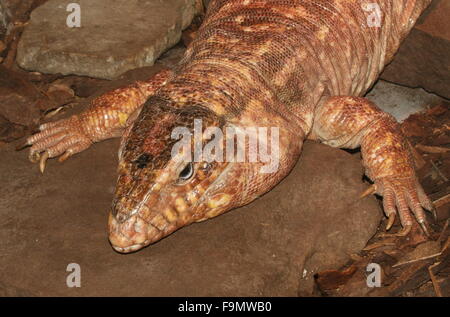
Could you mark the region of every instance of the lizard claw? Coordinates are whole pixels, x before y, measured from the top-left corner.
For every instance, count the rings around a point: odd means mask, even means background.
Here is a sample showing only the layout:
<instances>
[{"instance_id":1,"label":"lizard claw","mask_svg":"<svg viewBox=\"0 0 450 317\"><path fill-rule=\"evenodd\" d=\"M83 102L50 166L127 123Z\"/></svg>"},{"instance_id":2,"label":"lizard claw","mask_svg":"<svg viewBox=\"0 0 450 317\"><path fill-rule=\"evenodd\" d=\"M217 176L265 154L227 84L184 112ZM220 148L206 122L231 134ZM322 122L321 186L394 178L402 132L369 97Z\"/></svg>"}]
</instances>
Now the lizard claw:
<instances>
[{"instance_id":1,"label":"lizard claw","mask_svg":"<svg viewBox=\"0 0 450 317\"><path fill-rule=\"evenodd\" d=\"M420 225L423 231L427 237L430 237L430 235L425 222L419 222Z\"/></svg>"},{"instance_id":2,"label":"lizard claw","mask_svg":"<svg viewBox=\"0 0 450 317\"><path fill-rule=\"evenodd\" d=\"M42 174L45 169L47 160L62 155L59 159L61 163L73 155L86 149L93 143L83 132L80 120L76 115L71 118L44 124L40 126L40 132L30 136L22 146L17 148L23 148L27 146L31 146L29 157L30 161L34 163L39 162L39 168Z\"/></svg>"},{"instance_id":3,"label":"lizard claw","mask_svg":"<svg viewBox=\"0 0 450 317\"><path fill-rule=\"evenodd\" d=\"M406 225L406 226L402 228L402 230L395 234L394 235L398 237L403 237L407 236L410 232L412 228L412 225Z\"/></svg>"},{"instance_id":4,"label":"lizard claw","mask_svg":"<svg viewBox=\"0 0 450 317\"><path fill-rule=\"evenodd\" d=\"M410 177L385 177L375 181L377 194L383 196L383 209L388 218L388 223L386 227L386 231L390 229L394 223L396 214L398 213L403 229L394 236L405 236L410 233L413 222L412 213L420 225L425 234L429 236L428 230L426 226L426 219L424 209L431 211L433 210L433 205L414 176Z\"/></svg>"},{"instance_id":5,"label":"lizard claw","mask_svg":"<svg viewBox=\"0 0 450 317\"><path fill-rule=\"evenodd\" d=\"M390 230L390 229L394 223L395 222L396 214L397 213L391 213L388 217L388 222L386 227L386 231Z\"/></svg>"},{"instance_id":6,"label":"lizard claw","mask_svg":"<svg viewBox=\"0 0 450 317\"><path fill-rule=\"evenodd\" d=\"M72 152L72 150L68 149L70 150L68 150L57 160L61 163L65 161L73 155Z\"/></svg>"},{"instance_id":7,"label":"lizard claw","mask_svg":"<svg viewBox=\"0 0 450 317\"><path fill-rule=\"evenodd\" d=\"M364 198L372 194L376 193L376 185L373 185L371 186L365 191L360 195L360 199Z\"/></svg>"},{"instance_id":8,"label":"lizard claw","mask_svg":"<svg viewBox=\"0 0 450 317\"><path fill-rule=\"evenodd\" d=\"M404 227L398 232L396 233L384 233L380 234L380 237L384 238L399 237L404 237L408 235L411 231L412 229L412 225L408 225Z\"/></svg>"},{"instance_id":9,"label":"lizard claw","mask_svg":"<svg viewBox=\"0 0 450 317\"><path fill-rule=\"evenodd\" d=\"M16 146L15 150L18 151L20 151L24 149L29 146L30 146L29 141L28 143L28 138L26 141L21 143L17 146Z\"/></svg>"},{"instance_id":10,"label":"lizard claw","mask_svg":"<svg viewBox=\"0 0 450 317\"><path fill-rule=\"evenodd\" d=\"M47 161L49 157L49 153L47 151L41 156L39 164L40 171L43 175L45 170L46 165L46 161Z\"/></svg>"}]
</instances>

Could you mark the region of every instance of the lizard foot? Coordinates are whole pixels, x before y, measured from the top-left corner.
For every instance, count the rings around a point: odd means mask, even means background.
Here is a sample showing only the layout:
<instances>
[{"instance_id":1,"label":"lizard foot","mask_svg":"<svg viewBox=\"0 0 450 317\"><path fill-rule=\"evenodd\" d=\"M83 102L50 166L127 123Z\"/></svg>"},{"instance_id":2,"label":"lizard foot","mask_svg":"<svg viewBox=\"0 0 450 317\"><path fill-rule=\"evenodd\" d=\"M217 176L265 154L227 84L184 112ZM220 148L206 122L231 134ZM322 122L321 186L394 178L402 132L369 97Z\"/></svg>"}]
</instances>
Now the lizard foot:
<instances>
[{"instance_id":1,"label":"lizard foot","mask_svg":"<svg viewBox=\"0 0 450 317\"><path fill-rule=\"evenodd\" d=\"M363 193L362 197L372 193L376 193L383 196L383 208L388 220L386 230L390 229L394 223L397 212L398 213L403 230L391 236L407 236L411 230L413 223L412 213L426 235L429 236L424 209L433 212L434 207L430 199L428 198L423 189L414 176L409 177L384 177L375 181L375 184Z\"/></svg>"},{"instance_id":2,"label":"lizard foot","mask_svg":"<svg viewBox=\"0 0 450 317\"><path fill-rule=\"evenodd\" d=\"M66 160L71 156L84 150L91 146L93 142L83 133L79 119L76 115L67 119L61 120L54 122L44 124L39 127L40 132L29 137L26 141L25 146L31 146L29 157L30 161L35 163L39 161L40 170L43 174L48 159L60 156L59 161L62 162Z\"/></svg>"}]
</instances>

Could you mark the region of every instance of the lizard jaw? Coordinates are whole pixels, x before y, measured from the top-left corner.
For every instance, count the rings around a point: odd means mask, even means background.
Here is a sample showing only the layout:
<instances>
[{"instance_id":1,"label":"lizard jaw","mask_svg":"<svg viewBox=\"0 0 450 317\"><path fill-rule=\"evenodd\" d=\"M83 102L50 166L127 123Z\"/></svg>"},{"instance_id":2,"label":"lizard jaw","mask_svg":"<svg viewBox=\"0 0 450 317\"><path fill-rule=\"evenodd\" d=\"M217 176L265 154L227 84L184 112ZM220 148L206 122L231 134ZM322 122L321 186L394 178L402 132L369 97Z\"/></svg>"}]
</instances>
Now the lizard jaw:
<instances>
[{"instance_id":1,"label":"lizard jaw","mask_svg":"<svg viewBox=\"0 0 450 317\"><path fill-rule=\"evenodd\" d=\"M123 223L118 222L115 217L110 214L108 223L109 229L109 240L114 250L120 253L129 253L137 251L143 248L167 235L167 230L161 230L147 223L140 218L138 214L132 216Z\"/></svg>"}]
</instances>

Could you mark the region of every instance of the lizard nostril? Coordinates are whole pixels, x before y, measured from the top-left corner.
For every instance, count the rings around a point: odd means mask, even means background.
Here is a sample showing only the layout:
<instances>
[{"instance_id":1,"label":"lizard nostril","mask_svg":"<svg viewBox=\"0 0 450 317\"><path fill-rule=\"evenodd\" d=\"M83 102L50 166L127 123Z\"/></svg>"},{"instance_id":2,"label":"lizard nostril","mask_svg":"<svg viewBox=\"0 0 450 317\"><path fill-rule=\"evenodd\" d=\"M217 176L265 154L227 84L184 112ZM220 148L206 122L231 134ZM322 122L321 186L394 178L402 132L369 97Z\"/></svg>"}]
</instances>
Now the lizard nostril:
<instances>
[{"instance_id":1,"label":"lizard nostril","mask_svg":"<svg viewBox=\"0 0 450 317\"><path fill-rule=\"evenodd\" d=\"M111 209L111 216L119 223L123 223L128 220L133 216L139 213L140 207L138 202L132 199L126 198L115 198L112 204Z\"/></svg>"},{"instance_id":2,"label":"lizard nostril","mask_svg":"<svg viewBox=\"0 0 450 317\"><path fill-rule=\"evenodd\" d=\"M114 219L120 224L122 224L127 221L133 216L138 213L138 209L129 207L129 203L120 202L121 201L113 203L111 210L111 214Z\"/></svg>"},{"instance_id":3,"label":"lizard nostril","mask_svg":"<svg viewBox=\"0 0 450 317\"><path fill-rule=\"evenodd\" d=\"M117 218L118 210L118 204L117 200L114 200L111 207L111 213L113 217Z\"/></svg>"},{"instance_id":4,"label":"lizard nostril","mask_svg":"<svg viewBox=\"0 0 450 317\"><path fill-rule=\"evenodd\" d=\"M124 210L121 208L123 207L121 203L115 201L112 206L111 213L118 223L123 223L127 220L129 215L126 213L120 212L120 210Z\"/></svg>"},{"instance_id":5,"label":"lizard nostril","mask_svg":"<svg viewBox=\"0 0 450 317\"><path fill-rule=\"evenodd\" d=\"M118 213L118 215L116 212L116 219L119 223L123 223L127 220L128 216L126 214L122 213Z\"/></svg>"}]
</instances>

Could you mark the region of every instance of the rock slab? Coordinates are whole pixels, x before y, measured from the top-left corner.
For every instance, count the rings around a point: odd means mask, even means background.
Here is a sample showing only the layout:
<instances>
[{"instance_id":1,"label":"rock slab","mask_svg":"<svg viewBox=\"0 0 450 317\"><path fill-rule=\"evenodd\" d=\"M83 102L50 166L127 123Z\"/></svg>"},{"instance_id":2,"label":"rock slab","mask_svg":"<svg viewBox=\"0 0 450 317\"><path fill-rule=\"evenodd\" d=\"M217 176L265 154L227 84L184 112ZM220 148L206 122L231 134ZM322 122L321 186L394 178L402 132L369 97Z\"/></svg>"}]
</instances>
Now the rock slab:
<instances>
[{"instance_id":1,"label":"rock slab","mask_svg":"<svg viewBox=\"0 0 450 317\"><path fill-rule=\"evenodd\" d=\"M23 126L33 126L38 122L39 116L39 110L36 106L36 102L41 96L39 90L31 83L17 73L8 69L1 65L0 66L0 116L12 123Z\"/></svg>"},{"instance_id":2,"label":"rock slab","mask_svg":"<svg viewBox=\"0 0 450 317\"><path fill-rule=\"evenodd\" d=\"M346 263L350 254L360 251L375 232L382 213L374 196L358 201L358 195L368 187L361 181L362 169L358 156L315 143L307 142L300 160L290 175L271 191L253 203L202 223L193 224L134 254L123 255L115 253L107 241L107 215L113 195L116 172L118 140L110 140L99 144L61 164L51 159L44 175L28 162L26 153L13 151L12 146L0 147L0 172L2 176L0 206L0 294L30 294L41 296L292 296L311 294L314 273L327 269L337 268ZM68 288L66 283L68 263L78 263L81 268L81 288Z\"/></svg>"},{"instance_id":3,"label":"rock slab","mask_svg":"<svg viewBox=\"0 0 450 317\"><path fill-rule=\"evenodd\" d=\"M77 0L80 8L80 27L67 27L67 18L74 11L67 11L68 6L73 0L50 0L32 12L30 22L23 34L18 47L17 62L24 69L46 73L60 73L65 75L72 74L107 79L111 79L131 69L152 65L161 54L180 40L182 30L190 24L197 10L196 0L126 0Z\"/></svg>"},{"instance_id":4,"label":"rock slab","mask_svg":"<svg viewBox=\"0 0 450 317\"><path fill-rule=\"evenodd\" d=\"M387 66L381 76L382 79L410 87L421 87L428 91L450 99L450 18L450 1L446 0L435 0L423 15L409 35L402 44L392 63Z\"/></svg>"}]
</instances>

